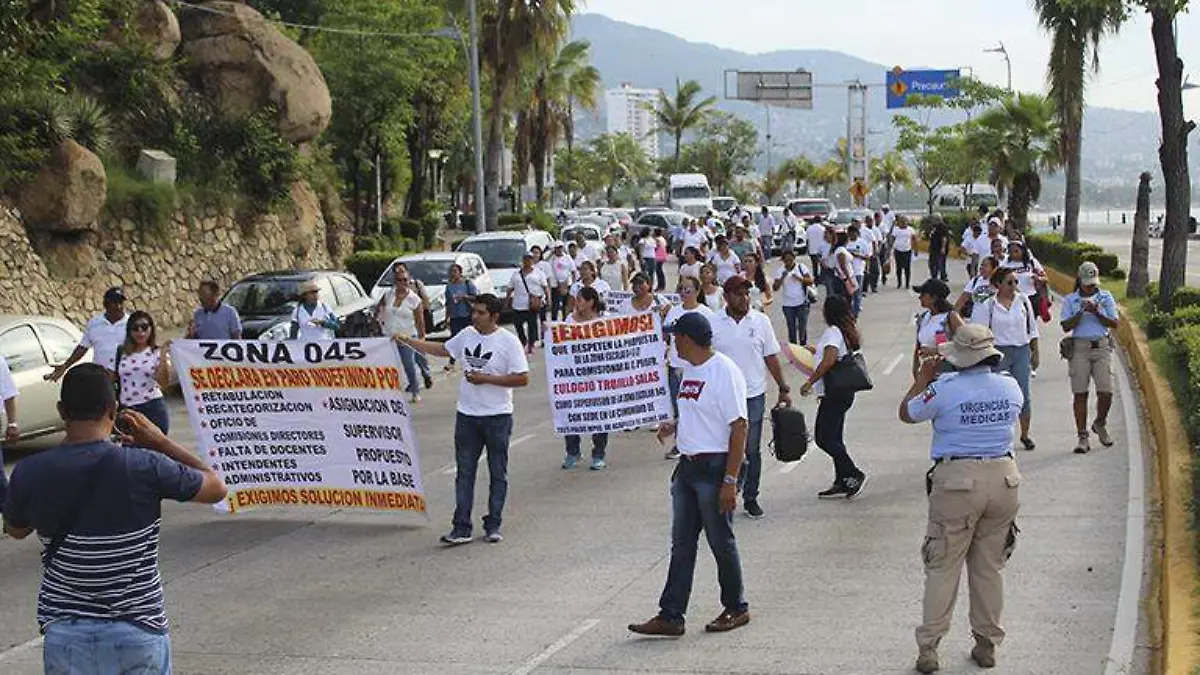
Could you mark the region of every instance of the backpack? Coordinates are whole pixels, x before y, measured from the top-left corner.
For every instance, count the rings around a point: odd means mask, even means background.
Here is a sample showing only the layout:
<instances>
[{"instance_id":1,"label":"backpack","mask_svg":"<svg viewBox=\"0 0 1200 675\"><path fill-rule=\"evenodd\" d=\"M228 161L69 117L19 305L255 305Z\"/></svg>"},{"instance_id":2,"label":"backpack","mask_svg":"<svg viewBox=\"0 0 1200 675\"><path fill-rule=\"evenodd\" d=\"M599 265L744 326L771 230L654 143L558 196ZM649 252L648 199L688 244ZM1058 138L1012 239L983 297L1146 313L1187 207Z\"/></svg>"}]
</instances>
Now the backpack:
<instances>
[{"instance_id":1,"label":"backpack","mask_svg":"<svg viewBox=\"0 0 1200 675\"><path fill-rule=\"evenodd\" d=\"M800 460L807 452L809 440L805 418L802 412L794 407L774 407L770 412L773 435L770 446L775 457L782 462L792 462Z\"/></svg>"}]
</instances>

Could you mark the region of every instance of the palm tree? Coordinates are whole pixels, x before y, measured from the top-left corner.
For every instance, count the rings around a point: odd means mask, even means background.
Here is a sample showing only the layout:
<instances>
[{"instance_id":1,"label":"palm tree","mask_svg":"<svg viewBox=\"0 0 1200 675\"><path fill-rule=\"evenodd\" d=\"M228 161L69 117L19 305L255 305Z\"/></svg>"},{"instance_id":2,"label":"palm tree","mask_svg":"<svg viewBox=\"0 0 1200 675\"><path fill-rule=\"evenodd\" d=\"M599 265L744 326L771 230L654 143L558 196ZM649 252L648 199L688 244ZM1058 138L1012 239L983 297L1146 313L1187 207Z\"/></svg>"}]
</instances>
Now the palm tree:
<instances>
[{"instance_id":1,"label":"palm tree","mask_svg":"<svg viewBox=\"0 0 1200 675\"><path fill-rule=\"evenodd\" d=\"M846 171L845 164L840 162L835 158L831 158L824 163L816 168L810 180L810 182L822 188L822 193L825 198L829 198L829 191L832 186L841 183L845 181Z\"/></svg>"},{"instance_id":2,"label":"palm tree","mask_svg":"<svg viewBox=\"0 0 1200 675\"><path fill-rule=\"evenodd\" d=\"M913 176L910 168L899 153L895 150L891 150L878 157L870 158L870 181L874 184L883 184L885 188L885 203L890 203L893 186L911 187L913 183Z\"/></svg>"},{"instance_id":3,"label":"palm tree","mask_svg":"<svg viewBox=\"0 0 1200 675\"><path fill-rule=\"evenodd\" d=\"M575 126L574 117L576 105L588 111L595 111L598 103L597 97L601 79L599 70L589 63L591 43L583 39L567 43L561 48L549 72L548 83L548 96L549 110L566 141L568 162L567 169L569 182L571 176ZM544 175L539 177L535 170L535 180L537 184L537 193L541 202ZM546 163L543 157L542 166Z\"/></svg>"},{"instance_id":4,"label":"palm tree","mask_svg":"<svg viewBox=\"0 0 1200 675\"><path fill-rule=\"evenodd\" d=\"M1060 139L1056 107L1048 97L1023 93L1003 99L999 106L989 109L980 115L972 131L971 146L986 156L993 169L993 176L998 187L1007 191L1009 216L1019 229L1025 229L1029 207L1040 197L1041 183L1041 172L1051 173L1061 166Z\"/></svg>"},{"instance_id":5,"label":"palm tree","mask_svg":"<svg viewBox=\"0 0 1200 675\"><path fill-rule=\"evenodd\" d=\"M794 182L794 195L799 197L801 189L801 184L810 181L816 169L816 167L810 159L804 155L800 155L786 162L781 170Z\"/></svg>"},{"instance_id":6,"label":"palm tree","mask_svg":"<svg viewBox=\"0 0 1200 675\"><path fill-rule=\"evenodd\" d=\"M1084 106L1084 94L1088 68L1094 73L1099 71L1098 47L1103 34L1117 31L1122 19L1119 3L1083 3L1064 0L1033 0L1041 26L1052 34L1052 46L1047 71L1050 98L1056 103L1060 134L1059 143L1065 164L1066 184L1065 199L1064 240L1077 241L1081 191L1081 134Z\"/></svg>"},{"instance_id":7,"label":"palm tree","mask_svg":"<svg viewBox=\"0 0 1200 675\"><path fill-rule=\"evenodd\" d=\"M703 88L696 80L690 80L682 84L676 77L676 90L673 98L669 98L665 92L660 91L654 114L658 126L665 131L671 133L675 141L674 166L678 167L680 158L682 138L684 133L701 125L713 110L717 101L715 95L698 100Z\"/></svg>"},{"instance_id":8,"label":"palm tree","mask_svg":"<svg viewBox=\"0 0 1200 675\"><path fill-rule=\"evenodd\" d=\"M495 0L484 7L481 35L482 50L481 61L490 73L490 82L487 139L487 161L485 176L486 228L495 229L498 223L500 170L505 143L504 133L509 114L510 97L521 78L524 64L533 55L553 52L569 28L569 19L577 4L575 0L540 0L536 3L525 0Z\"/></svg>"},{"instance_id":9,"label":"palm tree","mask_svg":"<svg viewBox=\"0 0 1200 675\"><path fill-rule=\"evenodd\" d=\"M757 185L758 189L766 199L768 204L774 203L777 197L783 190L789 177L785 169L781 167L779 170L769 170L763 178Z\"/></svg>"}]
</instances>

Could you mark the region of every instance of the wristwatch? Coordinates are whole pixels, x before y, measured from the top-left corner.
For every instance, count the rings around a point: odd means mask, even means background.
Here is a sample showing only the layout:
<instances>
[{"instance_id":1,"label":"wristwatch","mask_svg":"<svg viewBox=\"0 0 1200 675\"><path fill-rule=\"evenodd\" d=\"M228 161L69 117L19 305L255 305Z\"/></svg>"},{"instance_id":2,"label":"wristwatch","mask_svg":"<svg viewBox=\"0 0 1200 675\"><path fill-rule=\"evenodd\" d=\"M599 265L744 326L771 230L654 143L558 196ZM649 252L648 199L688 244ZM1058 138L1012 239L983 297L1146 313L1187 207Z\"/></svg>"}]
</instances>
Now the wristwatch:
<instances>
[{"instance_id":1,"label":"wristwatch","mask_svg":"<svg viewBox=\"0 0 1200 675\"><path fill-rule=\"evenodd\" d=\"M783 385L779 385L778 389L781 394L790 394L790 386L786 384L781 384Z\"/></svg>"},{"instance_id":2,"label":"wristwatch","mask_svg":"<svg viewBox=\"0 0 1200 675\"><path fill-rule=\"evenodd\" d=\"M724 485L736 485L738 481L737 476L725 475L723 479Z\"/></svg>"}]
</instances>

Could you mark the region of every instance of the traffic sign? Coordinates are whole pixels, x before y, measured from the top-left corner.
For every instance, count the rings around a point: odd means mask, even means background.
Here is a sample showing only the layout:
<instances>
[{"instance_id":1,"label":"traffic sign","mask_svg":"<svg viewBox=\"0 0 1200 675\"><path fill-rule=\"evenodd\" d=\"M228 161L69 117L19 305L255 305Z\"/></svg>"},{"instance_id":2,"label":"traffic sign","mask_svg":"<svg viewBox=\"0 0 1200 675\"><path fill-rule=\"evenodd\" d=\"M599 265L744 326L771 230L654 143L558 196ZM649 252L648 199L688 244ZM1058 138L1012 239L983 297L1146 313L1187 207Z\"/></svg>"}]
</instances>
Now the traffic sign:
<instances>
[{"instance_id":1,"label":"traffic sign","mask_svg":"<svg viewBox=\"0 0 1200 675\"><path fill-rule=\"evenodd\" d=\"M868 188L864 182L860 179L856 179L850 187L850 194L854 199L856 204L862 204L868 192Z\"/></svg>"},{"instance_id":2,"label":"traffic sign","mask_svg":"<svg viewBox=\"0 0 1200 675\"><path fill-rule=\"evenodd\" d=\"M813 73L803 70L795 71L726 71L726 90L725 95L727 99L759 102L771 106L809 109L813 108ZM729 73L735 73L734 89L731 94L729 87Z\"/></svg>"},{"instance_id":3,"label":"traffic sign","mask_svg":"<svg viewBox=\"0 0 1200 675\"><path fill-rule=\"evenodd\" d=\"M886 74L887 109L907 107L908 103L908 96L915 94L945 98L955 98L959 92L953 82L960 77L960 70L915 70L907 71L897 66Z\"/></svg>"}]
</instances>

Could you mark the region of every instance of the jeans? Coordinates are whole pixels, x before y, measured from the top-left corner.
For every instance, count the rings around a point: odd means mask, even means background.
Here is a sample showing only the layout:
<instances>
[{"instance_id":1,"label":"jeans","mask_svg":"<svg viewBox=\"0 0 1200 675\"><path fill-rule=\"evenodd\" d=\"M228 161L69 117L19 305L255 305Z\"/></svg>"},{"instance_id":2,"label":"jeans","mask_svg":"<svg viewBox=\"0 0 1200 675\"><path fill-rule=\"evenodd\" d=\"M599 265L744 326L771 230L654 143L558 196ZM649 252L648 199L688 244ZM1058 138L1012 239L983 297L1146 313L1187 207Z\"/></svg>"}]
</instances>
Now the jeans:
<instances>
[{"instance_id":1,"label":"jeans","mask_svg":"<svg viewBox=\"0 0 1200 675\"><path fill-rule=\"evenodd\" d=\"M657 283L656 286L656 291L661 292L665 291L666 287L665 266L665 260L661 262L656 260L655 267L655 275Z\"/></svg>"},{"instance_id":2,"label":"jeans","mask_svg":"<svg viewBox=\"0 0 1200 675\"><path fill-rule=\"evenodd\" d=\"M856 290L852 297L852 310L856 318L861 312L862 301L864 292L863 281L863 275L855 275L856 286Z\"/></svg>"},{"instance_id":3,"label":"jeans","mask_svg":"<svg viewBox=\"0 0 1200 675\"><path fill-rule=\"evenodd\" d=\"M604 459L606 455L606 449L609 435L606 433L591 434L593 447L591 456L595 459ZM567 454L577 458L581 456L581 437L578 435L565 435L566 450Z\"/></svg>"},{"instance_id":4,"label":"jeans","mask_svg":"<svg viewBox=\"0 0 1200 675\"><path fill-rule=\"evenodd\" d=\"M1030 383L1032 367L1032 349L1030 344L1015 346L996 346L1003 356L1001 361L995 370L999 372L1006 371L1016 380L1021 390L1024 400L1020 415L1029 415L1031 411Z\"/></svg>"},{"instance_id":5,"label":"jeans","mask_svg":"<svg viewBox=\"0 0 1200 675\"><path fill-rule=\"evenodd\" d=\"M819 403L814 428L814 442L833 460L835 471L835 481L840 482L847 478L861 478L863 474L850 457L844 441L844 427L846 415L854 401L854 394L847 396L823 396Z\"/></svg>"},{"instance_id":6,"label":"jeans","mask_svg":"<svg viewBox=\"0 0 1200 675\"><path fill-rule=\"evenodd\" d=\"M431 377L430 369L427 357L424 353L417 351L414 355L414 360L417 367L421 374L426 377Z\"/></svg>"},{"instance_id":7,"label":"jeans","mask_svg":"<svg viewBox=\"0 0 1200 675\"><path fill-rule=\"evenodd\" d=\"M397 343L399 354L405 374L407 382L407 386L406 391L414 395L419 394L420 390L420 382L418 378L416 362L416 351L407 345Z\"/></svg>"},{"instance_id":8,"label":"jeans","mask_svg":"<svg viewBox=\"0 0 1200 675\"><path fill-rule=\"evenodd\" d=\"M455 534L471 535L472 527L471 513L473 507L476 476L479 461L486 447L489 481L488 514L482 519L485 532L498 531L501 525L502 513L508 488L507 469L509 444L513 423L512 415L472 416L457 412L454 438L457 470L455 483L456 505L452 521Z\"/></svg>"},{"instance_id":9,"label":"jeans","mask_svg":"<svg viewBox=\"0 0 1200 675\"><path fill-rule=\"evenodd\" d=\"M937 279L945 281L948 280L947 263L947 255L940 253L931 251L929 257L928 263L931 277Z\"/></svg>"},{"instance_id":10,"label":"jeans","mask_svg":"<svg viewBox=\"0 0 1200 675\"><path fill-rule=\"evenodd\" d=\"M530 310L515 310L514 325L521 344L528 348L532 348L538 339L538 316L537 312Z\"/></svg>"},{"instance_id":11,"label":"jeans","mask_svg":"<svg viewBox=\"0 0 1200 675\"><path fill-rule=\"evenodd\" d=\"M569 292L560 290L558 286L551 287L550 312L551 319L556 321L561 318L565 319L567 314L566 309L566 305Z\"/></svg>"},{"instance_id":12,"label":"jeans","mask_svg":"<svg viewBox=\"0 0 1200 675\"><path fill-rule=\"evenodd\" d=\"M669 391L674 419L678 420L679 415L678 410L678 400L679 392L682 376L681 369L672 367L668 367L668 379Z\"/></svg>"},{"instance_id":13,"label":"jeans","mask_svg":"<svg viewBox=\"0 0 1200 675\"><path fill-rule=\"evenodd\" d=\"M46 625L43 651L44 671L47 675L84 675L118 673L125 675L168 675L172 672L169 635L149 632L130 622L79 617L56 620Z\"/></svg>"},{"instance_id":14,"label":"jeans","mask_svg":"<svg viewBox=\"0 0 1200 675\"><path fill-rule=\"evenodd\" d=\"M810 308L810 304L806 303L805 304L791 307L787 306L782 307L788 334L788 341L793 344L807 345L807 325Z\"/></svg>"},{"instance_id":15,"label":"jeans","mask_svg":"<svg viewBox=\"0 0 1200 675\"><path fill-rule=\"evenodd\" d=\"M821 263L822 257L819 255L809 255L811 266L810 268L814 276L817 284L822 282L822 268Z\"/></svg>"},{"instance_id":16,"label":"jeans","mask_svg":"<svg viewBox=\"0 0 1200 675\"><path fill-rule=\"evenodd\" d=\"M770 259L771 257L773 245L773 235L762 235L760 238L760 242L762 249L762 255L764 262Z\"/></svg>"},{"instance_id":17,"label":"jeans","mask_svg":"<svg viewBox=\"0 0 1200 675\"><path fill-rule=\"evenodd\" d=\"M452 317L448 319L449 323L449 328L452 338L467 327L471 325L471 317ZM452 366L456 361L452 358L450 358L449 362Z\"/></svg>"},{"instance_id":18,"label":"jeans","mask_svg":"<svg viewBox=\"0 0 1200 675\"><path fill-rule=\"evenodd\" d=\"M658 266L656 260L652 258L642 258L643 273L647 278L648 284L653 285L656 281L656 271Z\"/></svg>"},{"instance_id":19,"label":"jeans","mask_svg":"<svg viewBox=\"0 0 1200 675\"><path fill-rule=\"evenodd\" d=\"M669 621L682 622L686 614L693 584L699 534L703 529L717 565L722 605L727 610L739 612L749 609L744 594L742 571L735 538L732 527L733 512L720 513L719 496L728 457L723 453L702 457L696 460L680 460L673 474L671 487L672 507L672 545L667 580L659 602L661 615Z\"/></svg>"},{"instance_id":20,"label":"jeans","mask_svg":"<svg viewBox=\"0 0 1200 675\"><path fill-rule=\"evenodd\" d=\"M747 399L747 414L748 422L745 458L742 468L739 474L739 488L742 492L745 501L755 501L759 493L762 466L761 443L766 393Z\"/></svg>"},{"instance_id":21,"label":"jeans","mask_svg":"<svg viewBox=\"0 0 1200 675\"><path fill-rule=\"evenodd\" d=\"M169 412L164 398L160 397L129 407L147 417L164 434L169 434Z\"/></svg>"},{"instance_id":22,"label":"jeans","mask_svg":"<svg viewBox=\"0 0 1200 675\"><path fill-rule=\"evenodd\" d=\"M898 289L903 284L906 289L911 285L911 271L912 251L895 251L894 255L896 266L896 280Z\"/></svg>"}]
</instances>

